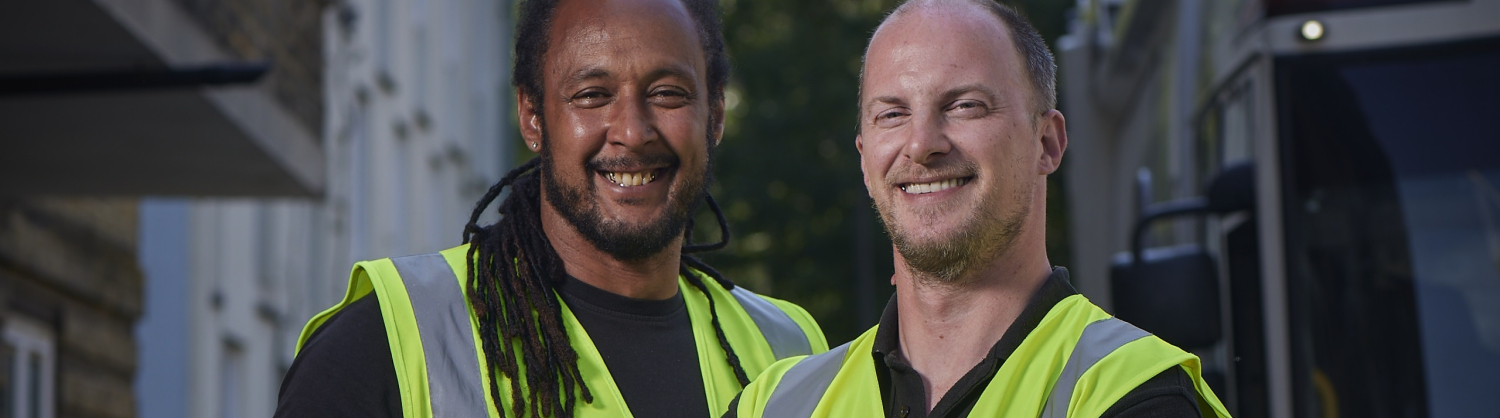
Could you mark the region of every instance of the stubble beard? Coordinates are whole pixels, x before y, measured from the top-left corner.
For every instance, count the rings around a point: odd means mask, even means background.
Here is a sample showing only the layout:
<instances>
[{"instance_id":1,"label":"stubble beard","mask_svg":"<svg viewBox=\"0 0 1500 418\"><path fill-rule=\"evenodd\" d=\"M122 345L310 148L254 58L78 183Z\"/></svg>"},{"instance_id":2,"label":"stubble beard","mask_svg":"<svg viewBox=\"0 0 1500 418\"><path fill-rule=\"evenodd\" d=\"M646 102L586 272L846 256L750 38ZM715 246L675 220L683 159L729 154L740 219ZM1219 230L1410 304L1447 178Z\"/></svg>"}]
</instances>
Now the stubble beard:
<instances>
[{"instance_id":1,"label":"stubble beard","mask_svg":"<svg viewBox=\"0 0 1500 418\"><path fill-rule=\"evenodd\" d=\"M973 207L963 208L948 207L924 211L918 210L908 216L916 220L938 215L942 212L954 210L967 210L972 211L949 236L919 241L911 231L903 230L896 218L895 209L875 198L875 207L886 230L916 280L946 285L959 284L974 268L981 268L996 257L1008 251L1014 244L1030 212L1031 189L1036 186L1025 182L1015 195L1010 196L1017 209L1008 213L1002 212L998 200L1005 198L989 194ZM922 228L919 224L912 228Z\"/></svg>"},{"instance_id":2,"label":"stubble beard","mask_svg":"<svg viewBox=\"0 0 1500 418\"><path fill-rule=\"evenodd\" d=\"M593 170L587 170L585 185L580 188L565 186L557 175L557 169L548 146L549 139L544 128L542 134L541 173L544 178L545 198L580 234L596 248L622 261L640 261L662 253L679 237L683 236L691 217L707 192L707 186L711 183L713 142L709 141L708 162L701 173L686 173L679 169L673 178L681 182L670 190L665 212L654 221L635 225L604 217L596 197L596 185L592 180Z\"/></svg>"}]
</instances>

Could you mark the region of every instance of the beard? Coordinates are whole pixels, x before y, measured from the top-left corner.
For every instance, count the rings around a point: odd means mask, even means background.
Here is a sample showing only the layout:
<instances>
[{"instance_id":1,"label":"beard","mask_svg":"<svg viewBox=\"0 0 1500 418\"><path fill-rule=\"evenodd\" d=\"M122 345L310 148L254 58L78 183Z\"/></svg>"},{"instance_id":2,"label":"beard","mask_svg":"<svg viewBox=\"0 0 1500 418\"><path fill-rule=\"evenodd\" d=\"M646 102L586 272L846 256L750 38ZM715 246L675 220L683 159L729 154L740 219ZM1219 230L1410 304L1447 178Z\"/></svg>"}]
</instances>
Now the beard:
<instances>
[{"instance_id":1,"label":"beard","mask_svg":"<svg viewBox=\"0 0 1500 418\"><path fill-rule=\"evenodd\" d=\"M880 198L873 201L883 226L909 267L918 278L926 278L935 283L957 284L975 268L979 268L1010 249L1029 215L1033 184L1029 182L1021 182L1022 186L1010 198L1016 210L1006 211L999 201L1006 198L992 194L985 195L974 207L946 207L909 210L906 216L912 224L922 219L956 211L969 211L968 216L948 235L922 239L917 236L925 225L912 225L905 230L898 221L896 210L891 203L883 203Z\"/></svg>"},{"instance_id":2,"label":"beard","mask_svg":"<svg viewBox=\"0 0 1500 418\"><path fill-rule=\"evenodd\" d=\"M638 163L644 165L664 164L678 170L673 178L676 183L670 189L665 211L656 219L643 224L631 224L618 220L604 218L597 199L596 186L593 181L586 181L582 187L566 186L557 175L557 169L548 146L542 148L540 170L544 180L545 198L580 234L596 248L622 261L639 261L661 253L679 237L683 236L692 216L707 194L711 182L714 144L710 137L708 152L708 162L701 173L681 172L678 157L669 154L640 157L597 158L588 162L585 168L589 177L593 176L599 166L618 165L622 163ZM550 140L543 129L542 141L545 145Z\"/></svg>"}]
</instances>

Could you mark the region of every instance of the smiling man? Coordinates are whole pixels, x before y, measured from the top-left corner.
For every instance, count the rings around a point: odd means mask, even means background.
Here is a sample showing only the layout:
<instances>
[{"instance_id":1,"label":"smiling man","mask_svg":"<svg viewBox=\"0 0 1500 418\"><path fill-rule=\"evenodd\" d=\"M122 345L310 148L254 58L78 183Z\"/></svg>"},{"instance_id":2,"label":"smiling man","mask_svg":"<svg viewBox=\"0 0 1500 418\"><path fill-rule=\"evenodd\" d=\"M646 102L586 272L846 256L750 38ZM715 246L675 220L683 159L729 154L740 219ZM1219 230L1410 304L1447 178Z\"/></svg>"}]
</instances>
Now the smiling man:
<instances>
[{"instance_id":1,"label":"smiling man","mask_svg":"<svg viewBox=\"0 0 1500 418\"><path fill-rule=\"evenodd\" d=\"M815 417L1193 417L1228 414L1199 376L1198 358L1103 312L1072 288L1065 269L1051 266L1044 249L1046 177L1058 168L1067 144L1064 116L1055 108L1054 59L1033 27L1013 10L989 0L914 0L899 7L882 23L867 48L861 83L859 148L865 183L894 245L896 293L877 326L851 342L823 354L784 361L772 366L741 394L726 416L792 418Z\"/></svg>"},{"instance_id":2,"label":"smiling man","mask_svg":"<svg viewBox=\"0 0 1500 418\"><path fill-rule=\"evenodd\" d=\"M715 2L708 0L527 0L521 4L514 75L522 137L539 157L506 175L481 199L464 230L465 244L439 253L356 263L346 300L312 319L305 327L296 359L283 382L277 416L356 417L695 417L718 416L747 381L778 359L826 351L827 344L817 326L802 308L738 288L703 263L683 253L719 247L690 245L691 216L704 200L727 226L707 192L713 151L721 137L728 66ZM500 204L501 221L481 228L476 219L509 185L513 190Z\"/></svg>"}]
</instances>

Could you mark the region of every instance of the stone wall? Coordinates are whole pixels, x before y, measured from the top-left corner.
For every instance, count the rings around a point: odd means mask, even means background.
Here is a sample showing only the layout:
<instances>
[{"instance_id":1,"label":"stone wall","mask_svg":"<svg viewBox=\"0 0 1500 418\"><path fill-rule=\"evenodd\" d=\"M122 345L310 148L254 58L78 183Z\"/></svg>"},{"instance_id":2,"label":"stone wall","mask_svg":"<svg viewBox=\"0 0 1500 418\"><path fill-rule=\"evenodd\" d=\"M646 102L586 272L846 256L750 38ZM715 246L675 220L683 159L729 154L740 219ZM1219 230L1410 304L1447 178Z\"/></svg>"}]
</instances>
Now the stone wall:
<instances>
[{"instance_id":1,"label":"stone wall","mask_svg":"<svg viewBox=\"0 0 1500 418\"><path fill-rule=\"evenodd\" d=\"M25 317L50 328L55 339L55 416L61 418L127 418L136 415L131 381L136 367L136 346L133 336L133 325L142 312L142 272L136 260L137 200L120 198L0 198L0 304L0 316L7 318Z\"/></svg>"}]
</instances>

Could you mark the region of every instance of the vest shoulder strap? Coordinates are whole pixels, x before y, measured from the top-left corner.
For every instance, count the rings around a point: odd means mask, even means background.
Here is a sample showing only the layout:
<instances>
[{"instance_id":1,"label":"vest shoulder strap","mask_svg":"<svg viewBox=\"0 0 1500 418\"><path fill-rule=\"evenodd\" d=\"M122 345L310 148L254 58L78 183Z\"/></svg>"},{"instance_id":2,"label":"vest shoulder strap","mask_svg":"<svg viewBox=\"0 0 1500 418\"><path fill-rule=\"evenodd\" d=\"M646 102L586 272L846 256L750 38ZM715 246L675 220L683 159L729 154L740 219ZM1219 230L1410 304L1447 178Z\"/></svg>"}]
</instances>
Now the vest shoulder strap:
<instances>
[{"instance_id":1,"label":"vest shoulder strap","mask_svg":"<svg viewBox=\"0 0 1500 418\"><path fill-rule=\"evenodd\" d=\"M804 358L785 373L776 385L767 401L763 416L768 417L804 418L811 416L841 368L851 345L852 341L825 352Z\"/></svg>"},{"instance_id":2,"label":"vest shoulder strap","mask_svg":"<svg viewBox=\"0 0 1500 418\"><path fill-rule=\"evenodd\" d=\"M455 273L443 255L436 253L395 258L391 259L409 296L426 364L428 396L433 417L476 417L489 415L481 377L465 294Z\"/></svg>"},{"instance_id":3,"label":"vest shoulder strap","mask_svg":"<svg viewBox=\"0 0 1500 418\"><path fill-rule=\"evenodd\" d=\"M730 292L759 329L772 350L774 357L778 360L800 355L809 355L813 353L813 347L802 327L780 308L763 297L736 285Z\"/></svg>"},{"instance_id":4,"label":"vest shoulder strap","mask_svg":"<svg viewBox=\"0 0 1500 418\"><path fill-rule=\"evenodd\" d=\"M1056 380L1040 417L1049 418L1062 418L1067 416L1071 400L1078 383L1085 372L1089 370L1102 359L1126 344L1149 336L1150 334L1130 324L1113 317L1109 317L1087 324Z\"/></svg>"}]
</instances>

